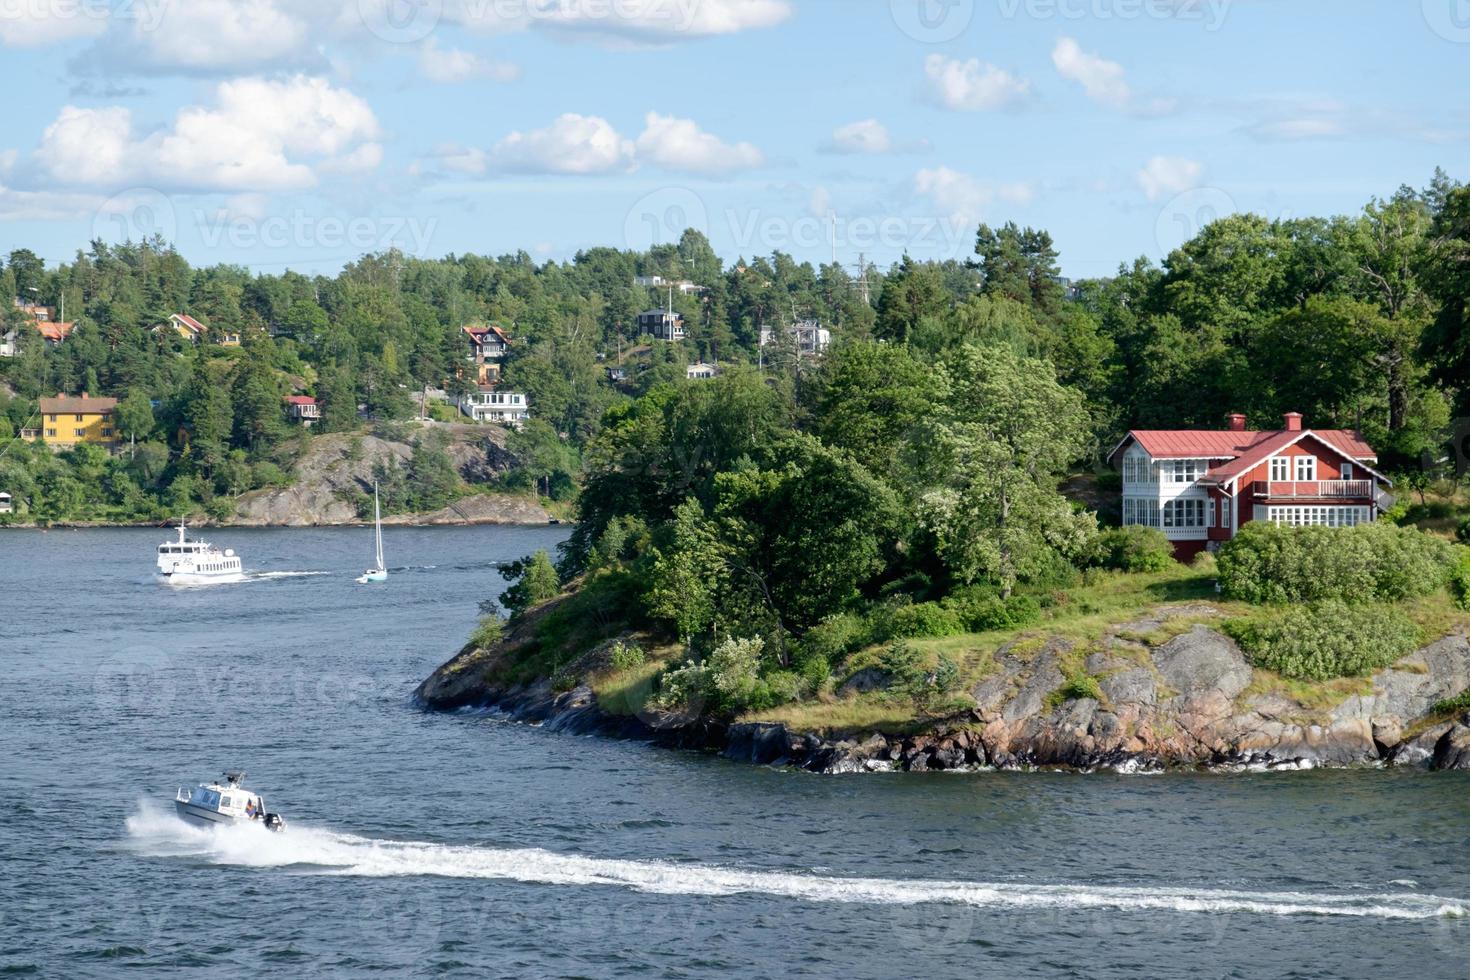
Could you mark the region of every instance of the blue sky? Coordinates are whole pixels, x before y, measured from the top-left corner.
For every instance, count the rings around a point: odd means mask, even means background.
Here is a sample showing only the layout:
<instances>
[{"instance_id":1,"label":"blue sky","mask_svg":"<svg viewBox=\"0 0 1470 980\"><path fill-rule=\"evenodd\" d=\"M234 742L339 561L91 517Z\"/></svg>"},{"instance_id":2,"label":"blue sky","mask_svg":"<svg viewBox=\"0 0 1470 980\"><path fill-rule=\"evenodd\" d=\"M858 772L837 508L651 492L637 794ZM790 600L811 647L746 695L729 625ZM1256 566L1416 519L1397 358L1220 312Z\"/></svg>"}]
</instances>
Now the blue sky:
<instances>
[{"instance_id":1,"label":"blue sky","mask_svg":"<svg viewBox=\"0 0 1470 980\"><path fill-rule=\"evenodd\" d=\"M591 244L641 248L699 226L725 258L783 250L807 260L852 262L969 255L976 223L1014 221L1051 230L1069 276L1105 275L1140 254L1158 259L1211 216L1239 209L1278 217L1347 213L1407 182L1422 187L1437 166L1470 178L1470 0L109 0L0 0L0 78L9 93L0 131L0 249L29 246L55 263L96 237L112 241L160 230L194 263L237 262L262 271L332 272L361 253L394 245L419 256L526 249L539 259L568 258Z\"/></svg>"}]
</instances>

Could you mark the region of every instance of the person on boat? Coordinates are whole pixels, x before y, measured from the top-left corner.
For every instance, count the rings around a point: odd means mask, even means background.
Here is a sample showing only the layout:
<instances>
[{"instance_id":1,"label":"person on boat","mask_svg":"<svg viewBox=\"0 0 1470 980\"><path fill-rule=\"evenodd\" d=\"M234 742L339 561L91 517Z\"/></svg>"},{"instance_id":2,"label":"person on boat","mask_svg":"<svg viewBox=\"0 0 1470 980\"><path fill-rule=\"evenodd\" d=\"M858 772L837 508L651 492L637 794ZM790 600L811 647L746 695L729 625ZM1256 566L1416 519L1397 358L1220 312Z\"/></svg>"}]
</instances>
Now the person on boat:
<instances>
[{"instance_id":1,"label":"person on boat","mask_svg":"<svg viewBox=\"0 0 1470 980\"><path fill-rule=\"evenodd\" d=\"M254 799L247 800L246 810L245 810L247 818L254 820L257 815L256 807Z\"/></svg>"}]
</instances>

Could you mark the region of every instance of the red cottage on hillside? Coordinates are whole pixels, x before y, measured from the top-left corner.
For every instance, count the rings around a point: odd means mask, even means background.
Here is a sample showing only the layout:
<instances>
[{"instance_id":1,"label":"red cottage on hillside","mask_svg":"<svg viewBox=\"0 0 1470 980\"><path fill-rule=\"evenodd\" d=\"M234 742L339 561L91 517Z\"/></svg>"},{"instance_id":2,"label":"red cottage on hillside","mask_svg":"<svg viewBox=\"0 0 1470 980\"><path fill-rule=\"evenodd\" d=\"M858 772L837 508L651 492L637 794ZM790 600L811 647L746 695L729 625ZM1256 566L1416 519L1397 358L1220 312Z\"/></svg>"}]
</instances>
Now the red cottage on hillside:
<instances>
[{"instance_id":1,"label":"red cottage on hillside","mask_svg":"<svg viewBox=\"0 0 1470 980\"><path fill-rule=\"evenodd\" d=\"M1349 526L1370 521L1394 503L1387 491L1392 482L1375 470L1376 452L1354 431L1305 429L1300 413L1286 413L1281 430L1248 430L1245 415L1229 415L1227 430L1131 430L1107 457L1122 470L1122 523L1157 527L1174 543L1176 557L1186 561L1201 550L1214 550L1248 520L1266 520L1285 525Z\"/></svg>"}]
</instances>

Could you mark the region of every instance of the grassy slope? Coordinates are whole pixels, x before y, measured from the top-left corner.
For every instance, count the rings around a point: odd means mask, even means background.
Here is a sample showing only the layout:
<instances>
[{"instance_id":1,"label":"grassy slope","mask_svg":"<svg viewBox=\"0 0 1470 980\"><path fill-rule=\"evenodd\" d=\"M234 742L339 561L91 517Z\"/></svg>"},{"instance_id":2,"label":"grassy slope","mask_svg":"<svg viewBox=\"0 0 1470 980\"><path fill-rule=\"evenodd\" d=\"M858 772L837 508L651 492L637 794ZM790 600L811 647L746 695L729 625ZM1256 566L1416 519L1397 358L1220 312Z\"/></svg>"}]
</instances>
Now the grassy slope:
<instances>
[{"instance_id":1,"label":"grassy slope","mask_svg":"<svg viewBox=\"0 0 1470 980\"><path fill-rule=\"evenodd\" d=\"M1262 613L1261 608L1223 600L1215 592L1213 574L1178 564L1158 573L1094 572L1079 586L1054 596L1040 623L1024 629L905 641L934 663L942 653L961 667L960 691L967 690L994 668L993 654L1008 643L1022 657L1058 637L1072 642L1072 650L1062 658L1068 682L1053 695L1058 701L1084 693L1089 680L1083 664L1091 647L1109 633L1155 647L1199 624ZM484 659L487 679L501 685L555 677L559 686L589 683L606 711L632 714L642 709L660 671L684 658L681 647L626 611L636 607L638 584L627 572L600 573L558 599L528 613L494 657ZM961 705L924 707L881 691L839 696L832 688L857 671L878 661L881 645L856 652L835 669L833 682L812 697L767 711L749 714L738 720L783 723L794 730L831 734L878 730L899 734L919 730ZM1367 678L1349 678L1317 683L1294 680L1257 668L1249 693L1280 693L1312 712L1325 712L1348 697L1371 687ZM1425 642L1470 625L1470 616L1456 609L1447 594L1441 593L1400 606L1420 626ZM605 652L617 637L639 644L647 653L645 664L622 672L613 668ZM1185 611L1167 618L1158 616L1162 606Z\"/></svg>"}]
</instances>

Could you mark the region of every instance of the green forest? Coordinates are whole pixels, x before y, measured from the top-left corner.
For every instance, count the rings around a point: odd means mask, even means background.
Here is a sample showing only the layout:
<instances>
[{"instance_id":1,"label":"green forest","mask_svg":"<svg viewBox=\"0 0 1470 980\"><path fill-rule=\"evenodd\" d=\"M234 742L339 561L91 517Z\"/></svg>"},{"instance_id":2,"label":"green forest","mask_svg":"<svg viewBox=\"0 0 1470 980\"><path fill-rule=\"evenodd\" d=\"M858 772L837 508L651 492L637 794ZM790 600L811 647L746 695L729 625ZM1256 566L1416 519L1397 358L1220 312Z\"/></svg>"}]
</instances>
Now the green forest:
<instances>
[{"instance_id":1,"label":"green forest","mask_svg":"<svg viewBox=\"0 0 1470 980\"><path fill-rule=\"evenodd\" d=\"M581 446L579 521L557 567L546 554L508 570L510 626L488 617L470 649L501 645L496 671L514 682L553 675L561 685L596 680L606 701L637 680L664 709L753 717L789 702L832 694L834 684L876 668L921 711L942 711L946 697L985 666L975 634L1004 637L1039 623L1086 638L1163 598L1222 601L1242 648L1285 683L1351 678L1390 663L1462 616L1470 586L1469 521L1459 521L1457 419L1467 411L1466 317L1470 286L1470 190L1439 174L1422 192L1407 188L1348 217L1278 221L1238 214L1214 222L1157 266L1143 259L1067 292L1057 278L1057 250L1045 231L981 226L968 263L901 262L884 277L874 310L851 307L851 291L834 289L823 311L840 339L820 362L735 364L713 382L648 384L636 397L615 399ZM1219 553L1181 567L1156 529L1105 527L1095 502L1117 494L1118 481L1099 461L1127 427L1218 427L1229 410L1275 421L1285 411L1302 411L1311 426L1361 429L1397 482L1401 500L1383 522L1352 529L1249 527ZM1077 662L1062 697L1085 696L1097 686ZM827 268L796 306L821 310L821 284L842 274ZM721 308L746 274L737 269L712 285ZM728 325L744 361L754 317ZM588 666L582 652L630 635L616 642L607 664ZM1091 477L1093 502L1074 491Z\"/></svg>"},{"instance_id":2,"label":"green forest","mask_svg":"<svg viewBox=\"0 0 1470 980\"><path fill-rule=\"evenodd\" d=\"M287 483L312 434L287 422L283 396L309 393L323 405L318 432L411 432L422 388L465 389L463 324L497 323L513 337L502 384L529 394L533 421L508 441L516 465L498 487L578 500L581 521L562 570L579 574L618 522L697 539L711 522L740 522L753 562L834 553L832 564L738 575L723 597L755 589L770 621L789 631L807 628L851 592L911 574L1013 587L1076 555L1096 520L1056 492L1064 474L1101 468L1100 456L1127 427L1217 426L1227 410L1265 419L1300 410L1312 426L1360 428L1391 471L1412 486L1424 483L1424 462L1454 464L1454 419L1467 412L1466 296L1470 294L1470 190L1438 172L1422 191L1407 187L1348 216L1276 220L1240 213L1213 222L1158 264L1139 258L1109 278L1064 284L1057 245L1043 229L980 226L972 258L865 270L864 290L842 265L810 266L781 253L724 263L698 231L644 253L591 248L568 262L534 263L527 254L413 259L394 252L365 256L332 278L257 274L236 266L191 267L167 242L97 243L54 269L25 249L12 250L0 271L0 294L64 310L77 328L62 344L48 345L19 306L5 306L0 332L16 331L17 354L0 362L0 483L30 520L159 520L202 511L225 521L239 493ZM115 396L122 453L84 446L60 454L17 439L43 394ZM418 438L414 461L384 476L399 509L431 506L467 490L432 438ZM636 315L666 299L634 278L654 275L702 287L673 297L689 338L670 344L637 336ZM244 338L239 347L189 342L156 327L177 311ZM779 329L801 319L818 319L834 336L825 357L802 356ZM684 364L717 361L725 373L712 381L686 381ZM1008 514L1004 533L987 510L999 498ZM760 348L761 327L773 327L783 342ZM445 422L458 416L442 403L431 413Z\"/></svg>"}]
</instances>

